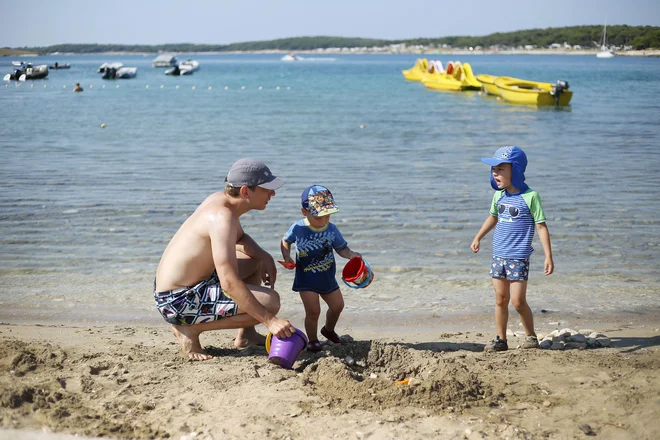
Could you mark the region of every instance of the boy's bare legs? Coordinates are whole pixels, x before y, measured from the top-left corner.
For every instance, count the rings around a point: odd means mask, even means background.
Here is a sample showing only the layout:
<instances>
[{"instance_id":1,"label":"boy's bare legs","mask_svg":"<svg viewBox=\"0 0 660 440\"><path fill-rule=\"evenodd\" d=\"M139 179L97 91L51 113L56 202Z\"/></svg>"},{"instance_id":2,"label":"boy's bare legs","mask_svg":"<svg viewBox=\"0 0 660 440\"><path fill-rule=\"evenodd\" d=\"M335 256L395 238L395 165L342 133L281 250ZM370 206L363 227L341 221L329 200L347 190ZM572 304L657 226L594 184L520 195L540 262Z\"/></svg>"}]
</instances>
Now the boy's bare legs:
<instances>
[{"instance_id":1,"label":"boy's bare legs","mask_svg":"<svg viewBox=\"0 0 660 440\"><path fill-rule=\"evenodd\" d=\"M244 283L255 286L261 286L261 264L260 260L256 260L240 252L237 252L238 272L239 276ZM235 347L240 348L244 348L253 345L265 345L265 336L258 333L254 326L256 322L238 330L234 343Z\"/></svg>"},{"instance_id":2,"label":"boy's bare legs","mask_svg":"<svg viewBox=\"0 0 660 440\"><path fill-rule=\"evenodd\" d=\"M502 340L506 340L506 334L508 318L508 307L510 299L510 288L511 282L505 279L492 278L493 285L496 296L495 315L497 335Z\"/></svg>"},{"instance_id":3,"label":"boy's bare legs","mask_svg":"<svg viewBox=\"0 0 660 440\"><path fill-rule=\"evenodd\" d=\"M526 300L527 281L510 281L511 303L519 314L524 328L527 335L535 335L534 326L533 314Z\"/></svg>"},{"instance_id":4,"label":"boy's bare legs","mask_svg":"<svg viewBox=\"0 0 660 440\"><path fill-rule=\"evenodd\" d=\"M319 294L309 291L301 291L300 294L305 310L305 318L304 322L307 335L309 341L312 342L318 341L318 322L320 315L320 307Z\"/></svg>"},{"instance_id":5,"label":"boy's bare legs","mask_svg":"<svg viewBox=\"0 0 660 440\"><path fill-rule=\"evenodd\" d=\"M323 300L325 301L328 306L326 317L325 328L330 332L334 332L337 323L341 313L344 307L344 301L340 289L338 289L328 294L320 295Z\"/></svg>"}]
</instances>

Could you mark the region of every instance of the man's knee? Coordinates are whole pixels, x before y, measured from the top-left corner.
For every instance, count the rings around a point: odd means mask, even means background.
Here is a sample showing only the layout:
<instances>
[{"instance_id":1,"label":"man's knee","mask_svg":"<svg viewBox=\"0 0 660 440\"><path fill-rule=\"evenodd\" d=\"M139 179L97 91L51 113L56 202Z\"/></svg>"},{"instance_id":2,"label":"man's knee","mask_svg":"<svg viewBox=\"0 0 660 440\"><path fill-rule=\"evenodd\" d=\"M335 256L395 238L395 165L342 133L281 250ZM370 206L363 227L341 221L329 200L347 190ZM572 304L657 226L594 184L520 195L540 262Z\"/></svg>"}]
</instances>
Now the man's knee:
<instances>
[{"instance_id":1,"label":"man's knee","mask_svg":"<svg viewBox=\"0 0 660 440\"><path fill-rule=\"evenodd\" d=\"M263 305L270 313L275 314L279 313L280 307L280 296L276 291L272 290L267 296L265 301Z\"/></svg>"}]
</instances>

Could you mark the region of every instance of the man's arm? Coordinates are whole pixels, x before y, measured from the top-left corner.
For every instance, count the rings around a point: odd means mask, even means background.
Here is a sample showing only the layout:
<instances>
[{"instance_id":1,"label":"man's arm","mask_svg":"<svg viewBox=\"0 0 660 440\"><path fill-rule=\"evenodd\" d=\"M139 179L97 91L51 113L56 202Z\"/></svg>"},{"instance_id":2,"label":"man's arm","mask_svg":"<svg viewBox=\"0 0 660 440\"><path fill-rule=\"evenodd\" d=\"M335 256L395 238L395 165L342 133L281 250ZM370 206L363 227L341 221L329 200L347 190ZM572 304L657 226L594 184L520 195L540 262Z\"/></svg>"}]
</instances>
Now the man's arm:
<instances>
[{"instance_id":1,"label":"man's arm","mask_svg":"<svg viewBox=\"0 0 660 440\"><path fill-rule=\"evenodd\" d=\"M227 209L209 215L209 230L214 264L223 289L227 291L238 307L270 329L270 325L278 319L264 307L255 297L238 275L238 262L237 264L235 238L239 232L240 225L231 212Z\"/></svg>"},{"instance_id":2,"label":"man's arm","mask_svg":"<svg viewBox=\"0 0 660 440\"><path fill-rule=\"evenodd\" d=\"M545 222L535 224L545 255L544 270L545 276L552 274L554 270L554 264L552 254L551 244L549 232L547 225Z\"/></svg>"},{"instance_id":3,"label":"man's arm","mask_svg":"<svg viewBox=\"0 0 660 440\"><path fill-rule=\"evenodd\" d=\"M247 234L243 230L239 222L237 220L237 240L235 250L262 262L262 271L261 278L264 284L271 288L274 288L277 275L277 271L274 260L270 254L263 249Z\"/></svg>"}]
</instances>

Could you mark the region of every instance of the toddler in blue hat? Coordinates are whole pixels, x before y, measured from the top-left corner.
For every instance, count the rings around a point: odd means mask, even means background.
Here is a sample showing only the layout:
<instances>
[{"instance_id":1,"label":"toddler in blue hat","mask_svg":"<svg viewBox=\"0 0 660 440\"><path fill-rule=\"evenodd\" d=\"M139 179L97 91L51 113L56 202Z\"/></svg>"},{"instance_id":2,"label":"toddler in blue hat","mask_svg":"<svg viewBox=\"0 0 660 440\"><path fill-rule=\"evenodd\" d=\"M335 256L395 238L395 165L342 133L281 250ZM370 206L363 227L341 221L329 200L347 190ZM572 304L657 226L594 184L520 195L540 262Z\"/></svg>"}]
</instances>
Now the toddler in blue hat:
<instances>
[{"instance_id":1,"label":"toddler in blue hat","mask_svg":"<svg viewBox=\"0 0 660 440\"><path fill-rule=\"evenodd\" d=\"M479 252L481 239L494 228L493 241L493 255L490 273L496 296L495 316L497 332L496 339L486 345L485 351L508 351L506 336L508 316L508 306L510 298L520 317L527 336L522 348L538 348L539 344L534 329L533 314L526 300L526 296L530 256L534 250L532 245L535 229L538 233L545 255L544 269L545 275L551 275L554 270L550 238L539 194L529 188L525 181L524 173L527 165L527 158L523 150L515 146L506 146L498 149L493 157L481 159L486 164L491 166L490 182L495 192L491 203L490 214L476 235L471 245L471 250L475 253Z\"/></svg>"},{"instance_id":2,"label":"toddler in blue hat","mask_svg":"<svg viewBox=\"0 0 660 440\"><path fill-rule=\"evenodd\" d=\"M313 185L304 190L301 197L303 219L296 221L288 230L281 241L281 250L285 263L293 267L294 263L291 257L291 245L295 244L297 256L295 266L295 276L292 290L299 292L305 309L305 327L309 342L307 349L311 351L320 351L324 345L318 340L317 333L318 322L320 315L320 296L328 306L325 325L321 330L322 335L333 342L341 344L343 342L334 330L344 306L342 294L335 277L336 269L334 251L344 258L349 259L362 256L351 250L339 230L330 220L330 215L339 210L330 191L325 186Z\"/></svg>"}]
</instances>

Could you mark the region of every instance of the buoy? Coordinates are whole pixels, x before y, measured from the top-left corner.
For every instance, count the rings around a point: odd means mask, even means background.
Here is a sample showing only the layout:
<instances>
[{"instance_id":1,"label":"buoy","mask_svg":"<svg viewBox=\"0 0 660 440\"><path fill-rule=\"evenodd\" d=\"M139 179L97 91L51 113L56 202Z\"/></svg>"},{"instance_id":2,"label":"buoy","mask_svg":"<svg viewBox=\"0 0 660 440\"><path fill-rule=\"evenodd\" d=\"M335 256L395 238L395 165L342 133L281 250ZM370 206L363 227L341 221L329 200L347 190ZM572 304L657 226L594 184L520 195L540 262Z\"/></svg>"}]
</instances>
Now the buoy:
<instances>
[{"instance_id":1,"label":"buoy","mask_svg":"<svg viewBox=\"0 0 660 440\"><path fill-rule=\"evenodd\" d=\"M278 86L277 85L276 90L280 90L280 86Z\"/></svg>"},{"instance_id":2,"label":"buoy","mask_svg":"<svg viewBox=\"0 0 660 440\"><path fill-rule=\"evenodd\" d=\"M482 92L480 90L478 93L478 96L482 96Z\"/></svg>"},{"instance_id":3,"label":"buoy","mask_svg":"<svg viewBox=\"0 0 660 440\"><path fill-rule=\"evenodd\" d=\"M176 89L179 89L180 86L178 85L177 84Z\"/></svg>"},{"instance_id":4,"label":"buoy","mask_svg":"<svg viewBox=\"0 0 660 440\"><path fill-rule=\"evenodd\" d=\"M208 90L212 90L212 87L210 86L209 85Z\"/></svg>"},{"instance_id":5,"label":"buoy","mask_svg":"<svg viewBox=\"0 0 660 440\"><path fill-rule=\"evenodd\" d=\"M364 129L365 126L363 124L359 126L361 127L359 128Z\"/></svg>"},{"instance_id":6,"label":"buoy","mask_svg":"<svg viewBox=\"0 0 660 440\"><path fill-rule=\"evenodd\" d=\"M150 88L149 87L149 85L146 85L146 89Z\"/></svg>"},{"instance_id":7,"label":"buoy","mask_svg":"<svg viewBox=\"0 0 660 440\"><path fill-rule=\"evenodd\" d=\"M262 90L262 88L264 87L260 86L259 85L258 90Z\"/></svg>"},{"instance_id":8,"label":"buoy","mask_svg":"<svg viewBox=\"0 0 660 440\"><path fill-rule=\"evenodd\" d=\"M192 90L195 90L196 88L196 86L192 86Z\"/></svg>"},{"instance_id":9,"label":"buoy","mask_svg":"<svg viewBox=\"0 0 660 440\"><path fill-rule=\"evenodd\" d=\"M163 89L164 87L164 85L161 85L160 88Z\"/></svg>"},{"instance_id":10,"label":"buoy","mask_svg":"<svg viewBox=\"0 0 660 440\"><path fill-rule=\"evenodd\" d=\"M107 127L106 126L105 122L104 124L103 122L100 127L103 128Z\"/></svg>"},{"instance_id":11,"label":"buoy","mask_svg":"<svg viewBox=\"0 0 660 440\"><path fill-rule=\"evenodd\" d=\"M66 85L64 85L63 88L66 88Z\"/></svg>"},{"instance_id":12,"label":"buoy","mask_svg":"<svg viewBox=\"0 0 660 440\"><path fill-rule=\"evenodd\" d=\"M90 84L89 88L93 88L93 86L94 85Z\"/></svg>"},{"instance_id":13,"label":"buoy","mask_svg":"<svg viewBox=\"0 0 660 440\"><path fill-rule=\"evenodd\" d=\"M499 101L500 99L501 101L501 97L498 96L496 99Z\"/></svg>"},{"instance_id":14,"label":"buoy","mask_svg":"<svg viewBox=\"0 0 660 440\"><path fill-rule=\"evenodd\" d=\"M227 90L230 88L227 86L225 86L224 89Z\"/></svg>"},{"instance_id":15,"label":"buoy","mask_svg":"<svg viewBox=\"0 0 660 440\"><path fill-rule=\"evenodd\" d=\"M241 90L242 88L243 90L247 87L243 86L242 86Z\"/></svg>"},{"instance_id":16,"label":"buoy","mask_svg":"<svg viewBox=\"0 0 660 440\"><path fill-rule=\"evenodd\" d=\"M116 88L119 88L121 86L118 84L117 83Z\"/></svg>"},{"instance_id":17,"label":"buoy","mask_svg":"<svg viewBox=\"0 0 660 440\"><path fill-rule=\"evenodd\" d=\"M101 87L104 88L105 88L105 84Z\"/></svg>"}]
</instances>

